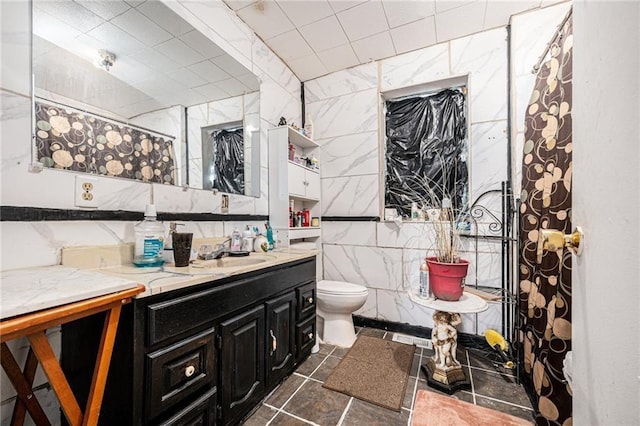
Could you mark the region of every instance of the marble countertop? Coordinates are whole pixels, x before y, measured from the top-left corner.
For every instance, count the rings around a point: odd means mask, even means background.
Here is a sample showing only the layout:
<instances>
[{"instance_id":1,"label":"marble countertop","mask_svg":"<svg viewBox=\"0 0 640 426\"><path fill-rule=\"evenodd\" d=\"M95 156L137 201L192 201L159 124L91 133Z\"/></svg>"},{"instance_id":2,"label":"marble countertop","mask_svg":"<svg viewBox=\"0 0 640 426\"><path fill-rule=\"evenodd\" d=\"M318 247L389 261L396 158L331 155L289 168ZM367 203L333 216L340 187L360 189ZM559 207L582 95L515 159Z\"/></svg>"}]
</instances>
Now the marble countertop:
<instances>
[{"instance_id":1,"label":"marble countertop","mask_svg":"<svg viewBox=\"0 0 640 426\"><path fill-rule=\"evenodd\" d=\"M54 266L2 271L0 275L0 319L3 319L104 295L136 287L140 283L132 278L107 276L98 272L84 270L56 265Z\"/></svg>"},{"instance_id":2,"label":"marble countertop","mask_svg":"<svg viewBox=\"0 0 640 426\"><path fill-rule=\"evenodd\" d=\"M246 257L227 257L220 261L213 260L209 261L198 261L187 267L176 267L171 264L166 264L159 267L136 267L132 265L125 265L100 268L92 270L112 277L134 281L146 285L146 291L137 295L136 298L145 297L194 285L205 283L294 261L316 256L320 252L316 250L289 249L282 249L263 253L252 253Z\"/></svg>"},{"instance_id":3,"label":"marble countertop","mask_svg":"<svg viewBox=\"0 0 640 426\"><path fill-rule=\"evenodd\" d=\"M198 261L187 267L176 267L171 264L166 264L160 267L150 267L140 268L132 265L106 266L101 268L85 269L60 265L34 268L1 271L0 300L0 318L3 319L124 290L143 284L147 287L144 292L137 295L136 298L144 297L225 278L315 256L320 252L316 250L283 249L260 254L254 253L246 257L227 257L220 261Z\"/></svg>"}]
</instances>

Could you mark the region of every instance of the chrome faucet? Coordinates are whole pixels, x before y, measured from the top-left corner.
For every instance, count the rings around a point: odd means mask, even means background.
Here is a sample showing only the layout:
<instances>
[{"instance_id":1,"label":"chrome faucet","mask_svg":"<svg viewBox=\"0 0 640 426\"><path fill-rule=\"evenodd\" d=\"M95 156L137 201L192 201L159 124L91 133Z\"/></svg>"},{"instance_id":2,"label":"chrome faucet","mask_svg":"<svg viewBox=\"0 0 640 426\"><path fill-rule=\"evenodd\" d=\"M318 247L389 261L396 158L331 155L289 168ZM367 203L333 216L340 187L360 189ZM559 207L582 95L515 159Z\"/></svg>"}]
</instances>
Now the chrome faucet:
<instances>
[{"instance_id":1,"label":"chrome faucet","mask_svg":"<svg viewBox=\"0 0 640 426\"><path fill-rule=\"evenodd\" d=\"M230 251L230 246L231 238L227 237L220 243L216 244L214 248L209 251L210 245L205 245L201 246L198 254L198 258L204 260L218 259L220 258Z\"/></svg>"}]
</instances>

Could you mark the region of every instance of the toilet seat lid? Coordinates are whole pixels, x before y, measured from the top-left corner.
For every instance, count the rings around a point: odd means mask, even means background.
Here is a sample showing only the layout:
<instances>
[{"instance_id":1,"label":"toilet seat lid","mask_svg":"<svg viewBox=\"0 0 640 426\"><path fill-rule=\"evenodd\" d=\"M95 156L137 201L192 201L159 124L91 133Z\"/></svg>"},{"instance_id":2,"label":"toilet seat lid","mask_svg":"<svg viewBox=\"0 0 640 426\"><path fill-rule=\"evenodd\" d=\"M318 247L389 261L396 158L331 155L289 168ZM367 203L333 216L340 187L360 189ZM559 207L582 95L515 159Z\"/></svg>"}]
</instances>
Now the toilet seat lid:
<instances>
[{"instance_id":1,"label":"toilet seat lid","mask_svg":"<svg viewBox=\"0 0 640 426\"><path fill-rule=\"evenodd\" d=\"M317 283L317 290L322 293L339 294L361 294L368 293L367 288L361 285L350 283L338 281L334 281L322 280Z\"/></svg>"}]
</instances>

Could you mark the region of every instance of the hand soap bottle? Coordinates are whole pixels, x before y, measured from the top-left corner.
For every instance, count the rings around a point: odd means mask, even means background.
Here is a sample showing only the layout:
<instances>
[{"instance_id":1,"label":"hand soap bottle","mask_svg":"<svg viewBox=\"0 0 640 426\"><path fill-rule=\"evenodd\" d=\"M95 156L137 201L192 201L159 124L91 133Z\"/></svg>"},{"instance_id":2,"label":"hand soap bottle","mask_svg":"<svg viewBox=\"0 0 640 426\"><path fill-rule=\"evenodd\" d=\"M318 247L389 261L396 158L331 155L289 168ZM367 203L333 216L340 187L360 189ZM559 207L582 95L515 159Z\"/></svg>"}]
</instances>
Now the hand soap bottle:
<instances>
[{"instance_id":1,"label":"hand soap bottle","mask_svg":"<svg viewBox=\"0 0 640 426\"><path fill-rule=\"evenodd\" d=\"M241 234L237 227L236 227L233 232L231 236L231 243L230 247L232 252L237 252L241 250L242 244L242 239Z\"/></svg>"},{"instance_id":2,"label":"hand soap bottle","mask_svg":"<svg viewBox=\"0 0 640 426\"><path fill-rule=\"evenodd\" d=\"M164 262L163 254L164 250L164 228L162 224L156 220L156 210L154 204L148 204L145 209L144 220L135 225L135 242L133 264L140 267L161 266Z\"/></svg>"}]
</instances>

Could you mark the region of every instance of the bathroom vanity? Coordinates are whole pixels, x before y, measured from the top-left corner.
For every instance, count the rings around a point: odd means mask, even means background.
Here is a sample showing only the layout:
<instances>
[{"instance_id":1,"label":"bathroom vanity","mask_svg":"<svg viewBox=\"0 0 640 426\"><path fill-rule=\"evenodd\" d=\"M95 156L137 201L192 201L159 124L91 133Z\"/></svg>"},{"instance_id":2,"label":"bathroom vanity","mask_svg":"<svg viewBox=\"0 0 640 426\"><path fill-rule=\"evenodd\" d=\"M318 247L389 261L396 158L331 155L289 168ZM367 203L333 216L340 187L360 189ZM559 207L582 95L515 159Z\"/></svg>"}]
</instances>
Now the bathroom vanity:
<instances>
[{"instance_id":1,"label":"bathroom vanity","mask_svg":"<svg viewBox=\"0 0 640 426\"><path fill-rule=\"evenodd\" d=\"M236 424L309 355L316 338L316 261L314 254L240 273L203 275L196 278L196 284L174 285L182 278L173 273L174 289L138 298L123 308L100 417L100 424L137 425L227 425ZM62 332L62 366L81 404L86 401L101 330L102 316L97 316L65 325ZM195 280L193 275L184 274L183 281ZM163 278L153 278L146 284L152 289L155 281Z\"/></svg>"}]
</instances>

